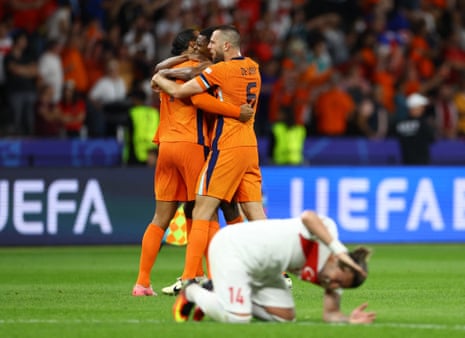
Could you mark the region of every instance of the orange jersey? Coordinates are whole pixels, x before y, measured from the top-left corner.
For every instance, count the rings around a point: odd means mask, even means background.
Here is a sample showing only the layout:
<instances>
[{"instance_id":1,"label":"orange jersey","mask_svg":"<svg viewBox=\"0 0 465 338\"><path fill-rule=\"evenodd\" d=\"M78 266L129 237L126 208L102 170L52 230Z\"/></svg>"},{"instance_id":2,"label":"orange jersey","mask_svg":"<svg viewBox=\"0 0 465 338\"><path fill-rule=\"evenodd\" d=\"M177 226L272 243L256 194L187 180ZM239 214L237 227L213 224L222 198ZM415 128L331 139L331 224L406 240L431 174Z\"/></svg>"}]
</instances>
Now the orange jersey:
<instances>
[{"instance_id":1,"label":"orange jersey","mask_svg":"<svg viewBox=\"0 0 465 338\"><path fill-rule=\"evenodd\" d=\"M256 106L261 87L261 79L258 64L249 58L239 57L225 62L220 62L205 69L200 75L196 77L196 80L205 91L211 88L216 88L218 98L222 101L230 103L237 106L255 101L254 106ZM254 130L254 117L245 123L233 118L218 115L214 125L211 137L212 149L224 149L241 146L257 146L256 136Z\"/></svg>"},{"instance_id":2,"label":"orange jersey","mask_svg":"<svg viewBox=\"0 0 465 338\"><path fill-rule=\"evenodd\" d=\"M208 135L207 126L204 120L204 113L193 106L189 98L183 99L175 99L164 92L160 92L160 123L156 134L153 141L157 143L166 142L190 142L208 146ZM172 68L192 67L198 63L194 61L187 61ZM178 84L184 81L177 80Z\"/></svg>"}]
</instances>

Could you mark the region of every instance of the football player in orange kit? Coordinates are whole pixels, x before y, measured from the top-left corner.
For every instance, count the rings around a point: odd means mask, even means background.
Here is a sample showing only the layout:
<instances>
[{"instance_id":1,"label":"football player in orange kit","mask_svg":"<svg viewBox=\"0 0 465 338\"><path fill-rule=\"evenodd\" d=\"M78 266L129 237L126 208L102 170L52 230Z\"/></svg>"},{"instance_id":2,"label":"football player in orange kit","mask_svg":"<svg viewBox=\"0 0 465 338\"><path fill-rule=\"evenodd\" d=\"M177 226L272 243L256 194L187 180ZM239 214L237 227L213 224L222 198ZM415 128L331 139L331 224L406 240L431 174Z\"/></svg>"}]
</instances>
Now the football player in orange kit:
<instances>
[{"instance_id":1,"label":"football player in orange kit","mask_svg":"<svg viewBox=\"0 0 465 338\"><path fill-rule=\"evenodd\" d=\"M154 141L159 143L159 156L155 173L154 187L156 199L156 207L154 215L143 236L138 278L132 292L133 296L151 296L156 295L150 284L150 273L158 254L164 234L181 201L189 201L187 209L192 205L195 198L195 185L198 174L204 163L209 144L207 127L204 121L203 112L196 109L189 100L174 99L165 93L161 93L160 122ZM231 116L251 115L251 108L247 104L241 107L219 101L205 92L197 97L198 107L212 111L220 111ZM191 52L197 36L197 32L191 29L180 32L173 43L173 54L184 52ZM177 66L182 67L188 67L193 65L192 60Z\"/></svg>"},{"instance_id":2,"label":"football player in orange kit","mask_svg":"<svg viewBox=\"0 0 465 338\"><path fill-rule=\"evenodd\" d=\"M262 204L261 174L259 164L257 142L253 126L254 118L244 123L230 117L218 116L214 124L211 142L211 150L200 174L197 185L192 227L187 246L185 267L182 279L186 280L194 278L201 263L203 254L208 246L209 241L217 230L210 224L218 206L223 200L227 201L236 200L241 206L247 219L251 220L266 219ZM152 86L157 87L174 97L179 99L191 96L192 102L196 105L197 95L216 86L218 98L223 101L239 106L249 102L255 107L260 92L261 82L258 64L249 58L242 56L240 49L240 34L234 26L220 26L213 32L208 46L215 64L208 67L198 76L182 84L177 83L168 79L158 72L152 79Z\"/></svg>"}]
</instances>

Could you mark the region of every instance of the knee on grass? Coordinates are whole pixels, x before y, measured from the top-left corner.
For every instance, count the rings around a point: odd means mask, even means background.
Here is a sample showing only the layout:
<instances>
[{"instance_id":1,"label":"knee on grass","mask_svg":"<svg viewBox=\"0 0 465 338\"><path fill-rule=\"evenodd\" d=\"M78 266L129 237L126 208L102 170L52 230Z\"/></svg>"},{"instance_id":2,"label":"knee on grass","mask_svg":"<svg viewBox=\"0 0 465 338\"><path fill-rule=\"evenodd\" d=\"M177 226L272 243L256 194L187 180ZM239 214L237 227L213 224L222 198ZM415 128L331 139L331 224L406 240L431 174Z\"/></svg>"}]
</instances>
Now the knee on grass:
<instances>
[{"instance_id":1,"label":"knee on grass","mask_svg":"<svg viewBox=\"0 0 465 338\"><path fill-rule=\"evenodd\" d=\"M231 323L235 323L242 324L249 323L252 319L252 315L240 315L229 312L227 312L224 318L225 319L224 322Z\"/></svg>"},{"instance_id":2,"label":"knee on grass","mask_svg":"<svg viewBox=\"0 0 465 338\"><path fill-rule=\"evenodd\" d=\"M290 322L295 321L295 310L292 308L287 308L265 307L257 304L253 304L253 316L258 319L263 321L278 322Z\"/></svg>"}]
</instances>

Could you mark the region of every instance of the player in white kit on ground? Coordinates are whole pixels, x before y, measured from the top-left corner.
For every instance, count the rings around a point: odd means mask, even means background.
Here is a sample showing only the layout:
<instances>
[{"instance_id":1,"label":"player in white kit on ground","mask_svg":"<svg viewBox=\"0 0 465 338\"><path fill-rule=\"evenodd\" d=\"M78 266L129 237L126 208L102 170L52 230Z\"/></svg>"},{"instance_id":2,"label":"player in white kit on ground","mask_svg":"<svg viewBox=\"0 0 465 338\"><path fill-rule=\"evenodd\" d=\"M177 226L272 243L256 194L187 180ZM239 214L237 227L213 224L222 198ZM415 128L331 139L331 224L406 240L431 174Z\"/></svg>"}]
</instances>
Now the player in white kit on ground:
<instances>
[{"instance_id":1,"label":"player in white kit on ground","mask_svg":"<svg viewBox=\"0 0 465 338\"><path fill-rule=\"evenodd\" d=\"M342 289L359 287L365 280L367 271L367 261L370 251L366 248L360 247L349 253L347 249L338 239L337 227L333 220L310 211L303 211L301 218L279 219L270 219L238 224L224 228L217 233L211 243L208 251L213 290L203 287L192 281L187 283L177 298L173 307L174 319L179 322L187 321L194 307L193 320L200 320L206 315L219 322L248 323L253 318L268 321L286 322L295 320L295 306L291 291L286 283L281 271L287 271L324 289L323 310L323 320L329 322L370 323L376 319L376 313L365 311L367 303L360 305L348 315L341 312L340 307Z\"/></svg>"}]
</instances>

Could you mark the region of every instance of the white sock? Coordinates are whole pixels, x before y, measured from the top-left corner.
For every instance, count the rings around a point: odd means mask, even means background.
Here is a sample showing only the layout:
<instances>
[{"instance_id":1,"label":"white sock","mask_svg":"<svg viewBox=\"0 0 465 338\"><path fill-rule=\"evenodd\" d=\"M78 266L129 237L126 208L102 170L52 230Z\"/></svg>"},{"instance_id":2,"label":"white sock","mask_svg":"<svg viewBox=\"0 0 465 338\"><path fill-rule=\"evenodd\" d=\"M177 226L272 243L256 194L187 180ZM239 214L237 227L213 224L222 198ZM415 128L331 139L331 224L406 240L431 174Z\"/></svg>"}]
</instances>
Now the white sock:
<instances>
[{"instance_id":1,"label":"white sock","mask_svg":"<svg viewBox=\"0 0 465 338\"><path fill-rule=\"evenodd\" d=\"M186 296L188 300L193 302L200 307L203 312L208 316L215 320L220 322L239 323L247 323L251 320L252 316L238 316L226 311L218 300L217 295L213 292L207 290L203 288L197 284L193 284L186 288Z\"/></svg>"}]
</instances>

